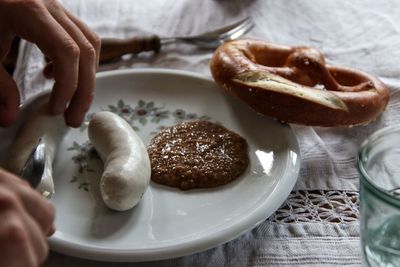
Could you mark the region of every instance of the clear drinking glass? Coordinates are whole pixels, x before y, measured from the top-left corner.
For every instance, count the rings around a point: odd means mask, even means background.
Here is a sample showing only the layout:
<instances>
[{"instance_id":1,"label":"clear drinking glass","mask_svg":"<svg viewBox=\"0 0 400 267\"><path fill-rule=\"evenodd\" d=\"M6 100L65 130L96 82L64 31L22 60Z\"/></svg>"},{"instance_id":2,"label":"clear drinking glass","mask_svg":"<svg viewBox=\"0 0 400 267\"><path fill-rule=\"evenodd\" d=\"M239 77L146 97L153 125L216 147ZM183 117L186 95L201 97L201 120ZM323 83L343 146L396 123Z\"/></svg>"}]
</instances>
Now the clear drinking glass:
<instances>
[{"instance_id":1,"label":"clear drinking glass","mask_svg":"<svg viewBox=\"0 0 400 267\"><path fill-rule=\"evenodd\" d=\"M363 263L367 266L400 266L400 124L382 129L371 135L363 144L359 153L357 163L360 174L360 213L361 241L363 253Z\"/></svg>"}]
</instances>

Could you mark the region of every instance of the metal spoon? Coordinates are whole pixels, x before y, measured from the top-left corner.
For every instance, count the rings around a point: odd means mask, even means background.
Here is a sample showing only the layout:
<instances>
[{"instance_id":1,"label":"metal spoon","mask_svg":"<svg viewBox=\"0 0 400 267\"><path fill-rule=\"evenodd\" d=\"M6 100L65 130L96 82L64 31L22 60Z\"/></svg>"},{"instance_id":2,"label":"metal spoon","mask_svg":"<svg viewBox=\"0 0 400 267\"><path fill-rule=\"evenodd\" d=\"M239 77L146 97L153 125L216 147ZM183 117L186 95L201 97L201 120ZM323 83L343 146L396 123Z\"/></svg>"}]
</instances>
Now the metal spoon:
<instances>
[{"instance_id":1,"label":"metal spoon","mask_svg":"<svg viewBox=\"0 0 400 267\"><path fill-rule=\"evenodd\" d=\"M36 188L40 183L41 182L44 171L45 165L45 144L43 140L43 138L40 138L37 145L31 153L31 154L21 171L20 176L21 178L25 180L30 184L32 188Z\"/></svg>"}]
</instances>

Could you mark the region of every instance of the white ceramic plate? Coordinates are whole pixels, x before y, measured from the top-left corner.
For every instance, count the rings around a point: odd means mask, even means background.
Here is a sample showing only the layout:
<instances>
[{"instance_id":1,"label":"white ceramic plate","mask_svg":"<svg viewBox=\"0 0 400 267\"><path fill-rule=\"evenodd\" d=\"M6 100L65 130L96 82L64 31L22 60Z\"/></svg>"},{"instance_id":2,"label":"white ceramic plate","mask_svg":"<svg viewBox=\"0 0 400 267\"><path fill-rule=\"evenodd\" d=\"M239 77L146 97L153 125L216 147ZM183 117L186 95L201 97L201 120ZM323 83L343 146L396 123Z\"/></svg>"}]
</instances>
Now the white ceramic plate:
<instances>
[{"instance_id":1,"label":"white ceramic plate","mask_svg":"<svg viewBox=\"0 0 400 267\"><path fill-rule=\"evenodd\" d=\"M205 250L231 240L256 226L272 214L288 196L297 179L300 163L299 146L290 127L257 114L245 105L229 96L209 79L196 74L172 70L148 69L146 70L125 70L99 73L97 77L96 94L89 114L103 109L115 111L128 120L147 144L151 138L162 127L172 125L179 121L189 119L207 119L219 123L243 136L249 144L250 165L245 173L235 181L220 188L184 191L151 183L140 204L130 211L118 213L106 209L99 197L96 178L101 174L101 162L87 151L87 138L85 126L79 129L70 130L61 144L57 154L54 167L55 187L56 192L51 200L56 208L56 233L49 239L52 250L77 257L106 261L145 261L172 258ZM1 137L11 139L16 131L9 131L5 134L3 130Z\"/></svg>"}]
</instances>

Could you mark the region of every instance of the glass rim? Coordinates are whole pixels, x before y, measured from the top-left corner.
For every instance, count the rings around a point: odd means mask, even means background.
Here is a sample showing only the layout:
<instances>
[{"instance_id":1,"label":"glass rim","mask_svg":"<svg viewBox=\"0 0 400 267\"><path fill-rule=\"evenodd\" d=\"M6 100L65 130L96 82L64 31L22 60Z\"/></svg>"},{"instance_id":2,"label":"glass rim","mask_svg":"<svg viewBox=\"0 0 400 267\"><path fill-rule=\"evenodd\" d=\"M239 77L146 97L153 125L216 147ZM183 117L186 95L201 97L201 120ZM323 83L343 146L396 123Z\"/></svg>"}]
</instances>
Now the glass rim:
<instances>
[{"instance_id":1,"label":"glass rim","mask_svg":"<svg viewBox=\"0 0 400 267\"><path fill-rule=\"evenodd\" d=\"M360 182L365 184L368 188L374 195L382 200L391 204L399 208L400 208L400 198L395 196L391 194L386 190L376 185L366 169L365 168L363 158L367 155L368 151L374 144L378 140L386 135L390 133L400 132L400 125L394 125L392 126L388 126L381 129L375 132L368 137L362 144L357 157L357 166L359 171L361 175L361 180Z\"/></svg>"}]
</instances>

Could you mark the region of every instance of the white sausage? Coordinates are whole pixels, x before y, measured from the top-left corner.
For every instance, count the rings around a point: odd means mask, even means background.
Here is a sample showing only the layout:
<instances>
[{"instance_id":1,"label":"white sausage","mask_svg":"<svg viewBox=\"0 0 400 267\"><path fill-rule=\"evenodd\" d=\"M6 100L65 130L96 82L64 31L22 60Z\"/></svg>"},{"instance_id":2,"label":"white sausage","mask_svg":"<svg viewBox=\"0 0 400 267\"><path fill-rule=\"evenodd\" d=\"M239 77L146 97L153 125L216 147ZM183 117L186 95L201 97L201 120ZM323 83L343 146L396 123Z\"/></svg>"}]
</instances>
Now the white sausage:
<instances>
[{"instance_id":1,"label":"white sausage","mask_svg":"<svg viewBox=\"0 0 400 267\"><path fill-rule=\"evenodd\" d=\"M52 171L53 173L52 166L57 147L62 138L65 134L68 128L65 123L62 115L56 116L50 115L48 111L47 104L41 103L34 106L33 110L29 113L19 131L17 136L11 145L8 150L6 165L6 168L17 175L19 175L26 162L37 144L40 137L42 137L45 145L45 167L41 182L36 189L43 195L49 198L54 194L54 185Z\"/></svg>"},{"instance_id":2,"label":"white sausage","mask_svg":"<svg viewBox=\"0 0 400 267\"><path fill-rule=\"evenodd\" d=\"M119 116L111 112L106 111L102 111L95 114L89 123L88 130L88 137L104 163L104 170L100 182L100 190L104 203L113 210L122 211L130 209L138 204L149 185L151 172L149 157L145 146L140 138L126 121Z\"/></svg>"}]
</instances>

